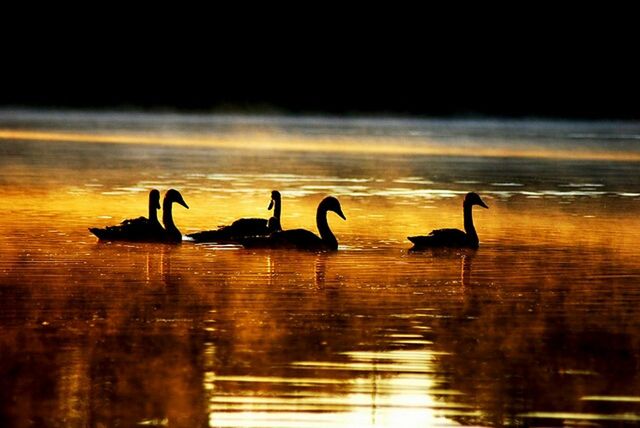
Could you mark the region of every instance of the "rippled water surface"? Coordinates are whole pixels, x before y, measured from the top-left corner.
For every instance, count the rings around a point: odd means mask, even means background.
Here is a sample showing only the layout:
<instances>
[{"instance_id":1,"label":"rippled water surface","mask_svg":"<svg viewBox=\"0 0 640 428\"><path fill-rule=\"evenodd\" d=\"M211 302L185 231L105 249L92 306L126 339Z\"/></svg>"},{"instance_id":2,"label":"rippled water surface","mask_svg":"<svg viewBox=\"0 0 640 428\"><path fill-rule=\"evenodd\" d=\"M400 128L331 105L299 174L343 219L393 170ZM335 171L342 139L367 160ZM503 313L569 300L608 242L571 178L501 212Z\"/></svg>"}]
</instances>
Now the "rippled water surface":
<instances>
[{"instance_id":1,"label":"rippled water surface","mask_svg":"<svg viewBox=\"0 0 640 428\"><path fill-rule=\"evenodd\" d=\"M104 427L119 426L231 427L502 426L630 426L640 424L640 126L627 123L602 124L466 121L347 120L108 114L60 114L0 112L0 341L0 426ZM267 217L270 190L282 191L284 228L314 228L315 207L326 194L340 198L347 222L330 213L329 222L339 241L340 251L333 253L241 249L233 246L100 243L86 230L145 214L148 189L179 189L191 209L174 208L175 221L183 233L211 228L243 216ZM441 227L462 227L461 200L471 190L478 192L491 209L473 211L482 246L476 251L409 252L407 237Z\"/></svg>"}]
</instances>

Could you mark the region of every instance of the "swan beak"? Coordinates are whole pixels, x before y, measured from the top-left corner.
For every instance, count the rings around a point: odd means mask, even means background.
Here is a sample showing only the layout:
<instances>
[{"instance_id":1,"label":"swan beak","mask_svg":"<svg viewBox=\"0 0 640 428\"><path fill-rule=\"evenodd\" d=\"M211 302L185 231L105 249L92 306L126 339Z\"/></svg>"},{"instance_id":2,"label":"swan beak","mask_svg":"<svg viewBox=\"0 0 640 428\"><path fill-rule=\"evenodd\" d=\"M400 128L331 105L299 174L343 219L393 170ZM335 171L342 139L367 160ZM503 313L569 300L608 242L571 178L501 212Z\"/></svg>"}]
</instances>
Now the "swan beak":
<instances>
[{"instance_id":1,"label":"swan beak","mask_svg":"<svg viewBox=\"0 0 640 428\"><path fill-rule=\"evenodd\" d=\"M273 207L274 203L273 199L272 199L269 204L268 209L269 210L271 210Z\"/></svg>"},{"instance_id":2,"label":"swan beak","mask_svg":"<svg viewBox=\"0 0 640 428\"><path fill-rule=\"evenodd\" d=\"M478 203L478 205L484 208L488 209L489 208L481 199Z\"/></svg>"},{"instance_id":3,"label":"swan beak","mask_svg":"<svg viewBox=\"0 0 640 428\"><path fill-rule=\"evenodd\" d=\"M155 209L159 209L157 210L161 209L160 202L159 200L158 200L155 206Z\"/></svg>"},{"instance_id":4,"label":"swan beak","mask_svg":"<svg viewBox=\"0 0 640 428\"><path fill-rule=\"evenodd\" d=\"M181 200L177 200L176 202L186 208L189 209L189 207L183 199L179 199Z\"/></svg>"},{"instance_id":5,"label":"swan beak","mask_svg":"<svg viewBox=\"0 0 640 428\"><path fill-rule=\"evenodd\" d=\"M339 209L335 211L338 216L339 216L344 220L346 220L346 218L341 209Z\"/></svg>"}]
</instances>

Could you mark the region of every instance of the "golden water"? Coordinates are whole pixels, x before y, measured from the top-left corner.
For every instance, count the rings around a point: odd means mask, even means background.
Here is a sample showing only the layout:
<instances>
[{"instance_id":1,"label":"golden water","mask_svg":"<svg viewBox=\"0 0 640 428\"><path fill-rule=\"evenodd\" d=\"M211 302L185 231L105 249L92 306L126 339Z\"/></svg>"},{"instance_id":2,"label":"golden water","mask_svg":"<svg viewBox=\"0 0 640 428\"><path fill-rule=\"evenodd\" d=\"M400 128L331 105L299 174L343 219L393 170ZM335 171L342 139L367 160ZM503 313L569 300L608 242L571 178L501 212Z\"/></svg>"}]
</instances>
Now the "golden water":
<instances>
[{"instance_id":1,"label":"golden water","mask_svg":"<svg viewBox=\"0 0 640 428\"><path fill-rule=\"evenodd\" d=\"M32 116L24 113L0 117L0 196L3 203L0 230L0 426L108 427L115 426L328 427L474 425L632 425L640 423L640 216L640 182L635 143L640 132L632 125L495 124L455 122L368 122L278 119L269 122L269 131L238 118L143 116ZM191 209L174 208L175 223L186 233L225 224L245 215L265 217L271 189L282 191L284 228L312 228L316 204L328 193L340 198L347 222L329 213L329 222L341 245L337 253L253 250L186 243L180 246L98 242L86 229L145 214L147 191L151 188L180 190ZM482 246L478 251L408 252L407 235L425 233L436 227L462 227L461 200L470 189L479 192L491 209L473 211ZM509 146L509 157L494 157L492 149Z\"/></svg>"}]
</instances>

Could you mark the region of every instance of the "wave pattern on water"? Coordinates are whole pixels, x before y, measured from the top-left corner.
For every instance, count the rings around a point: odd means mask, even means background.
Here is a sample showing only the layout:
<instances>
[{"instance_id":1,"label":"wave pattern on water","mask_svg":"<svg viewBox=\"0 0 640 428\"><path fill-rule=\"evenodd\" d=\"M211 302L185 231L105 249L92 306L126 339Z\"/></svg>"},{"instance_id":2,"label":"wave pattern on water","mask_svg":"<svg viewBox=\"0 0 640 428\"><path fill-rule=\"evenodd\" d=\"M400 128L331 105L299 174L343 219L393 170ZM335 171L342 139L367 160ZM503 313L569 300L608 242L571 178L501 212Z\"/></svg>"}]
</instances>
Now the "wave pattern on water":
<instances>
[{"instance_id":1,"label":"wave pattern on water","mask_svg":"<svg viewBox=\"0 0 640 428\"><path fill-rule=\"evenodd\" d=\"M374 136L412 148L428 138L458 146L458 156L388 154L381 156L364 151L256 151L246 147L196 147L175 145L88 143L4 138L0 140L0 195L5 205L0 230L0 425L103 426L426 426L583 425L636 424L640 415L640 269L636 230L640 230L640 184L636 162L587 160L462 156L463 152L484 145L557 145L567 151L579 145L597 152L601 142L617 153L637 152L638 125L513 122L290 119L163 115L37 114L0 112L0 128L125 137L159 132L196 138L212 133L235 136L240 126L292 139L325 137L339 144ZM174 212L176 223L184 233L227 224L240 217L267 217L270 190L283 192L283 227L315 229L315 209L326 193L338 196L348 220L328 218L340 244L337 254L243 249L237 246L98 243L87 229L147 214L146 190L178 188L191 208ZM474 211L481 249L410 252L407 237L441 227L462 227L461 198L470 190L478 191L491 208Z\"/></svg>"}]
</instances>

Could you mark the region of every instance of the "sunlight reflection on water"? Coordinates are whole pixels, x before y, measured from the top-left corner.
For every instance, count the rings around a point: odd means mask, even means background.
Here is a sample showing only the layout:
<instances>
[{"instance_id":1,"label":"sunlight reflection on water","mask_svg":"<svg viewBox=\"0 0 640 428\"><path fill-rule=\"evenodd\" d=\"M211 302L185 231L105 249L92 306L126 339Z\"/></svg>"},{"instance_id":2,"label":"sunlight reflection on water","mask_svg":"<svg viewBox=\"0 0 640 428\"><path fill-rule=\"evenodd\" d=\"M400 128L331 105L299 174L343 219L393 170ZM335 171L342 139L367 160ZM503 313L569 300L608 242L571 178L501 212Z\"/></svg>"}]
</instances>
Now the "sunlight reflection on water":
<instances>
[{"instance_id":1,"label":"sunlight reflection on water","mask_svg":"<svg viewBox=\"0 0 640 428\"><path fill-rule=\"evenodd\" d=\"M7 209L0 219L0 380L0 425L12 426L28 420L39 426L345 426L532 425L636 423L639 416L640 272L636 230L640 229L640 180L635 162L442 156L288 151L141 145L19 141L0 139L0 194ZM178 188L191 208L173 213L183 233L224 225L240 217L267 217L270 190L283 192L283 227L314 229L315 208L326 193L339 197L348 221L328 217L340 244L338 253L252 250L226 245L98 243L86 228L112 224L144 214L148 188ZM462 227L461 199L468 190L478 191L491 208L474 213L481 249L411 253L406 237L440 227ZM638 150L611 129L570 124L571 137L555 124L527 125L523 130L505 123L502 138L515 134L521 144L552 140L565 147L593 138L618 141L628 151ZM383 123L377 133L393 139L406 132L485 144L488 137L482 123ZM332 136L332 132L356 138L364 132L361 122L283 121L284 133ZM153 117L131 122L94 117L106 134L163 123ZM231 125L215 117L213 130L198 118L170 119L200 134ZM53 125L60 130L91 131L78 119ZM636 128L630 125L619 131L633 136ZM21 124L35 120L28 114Z\"/></svg>"}]
</instances>

